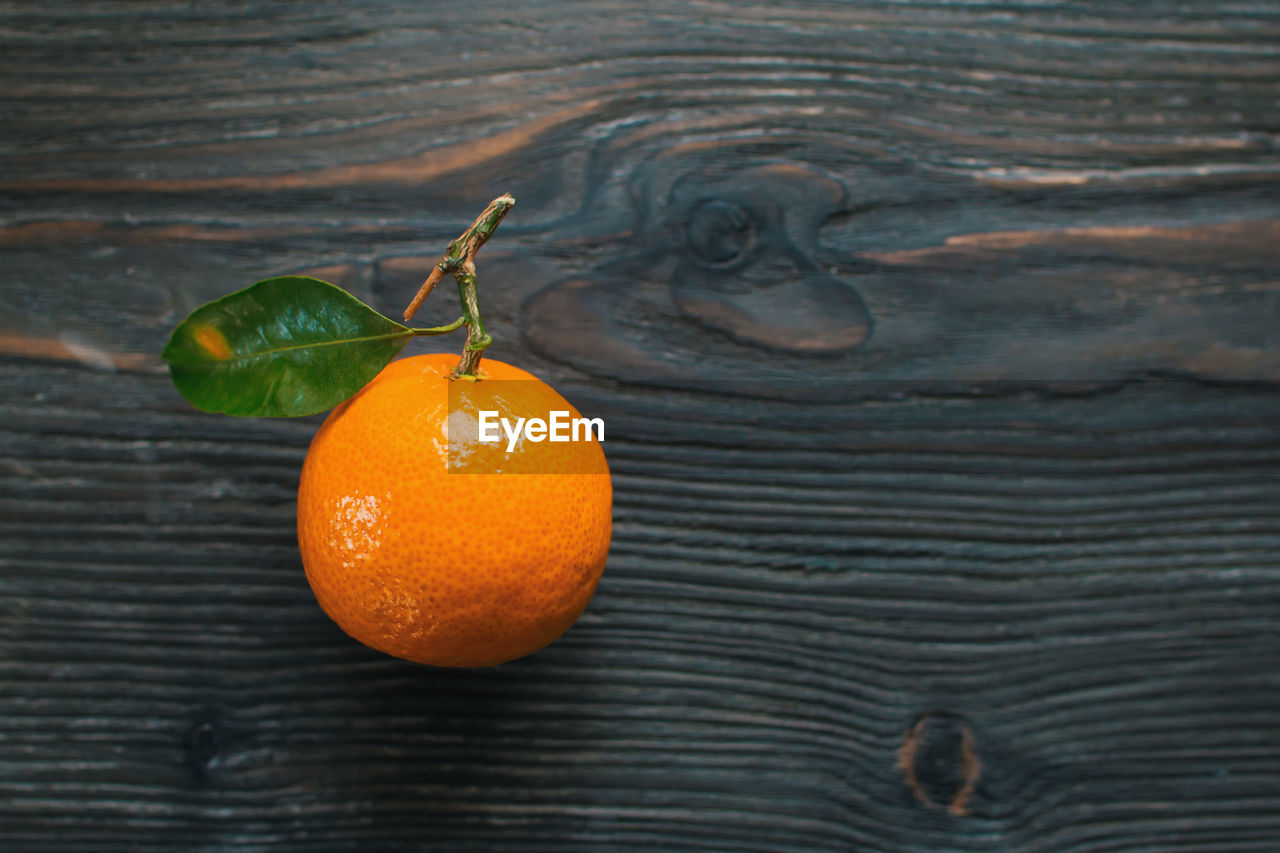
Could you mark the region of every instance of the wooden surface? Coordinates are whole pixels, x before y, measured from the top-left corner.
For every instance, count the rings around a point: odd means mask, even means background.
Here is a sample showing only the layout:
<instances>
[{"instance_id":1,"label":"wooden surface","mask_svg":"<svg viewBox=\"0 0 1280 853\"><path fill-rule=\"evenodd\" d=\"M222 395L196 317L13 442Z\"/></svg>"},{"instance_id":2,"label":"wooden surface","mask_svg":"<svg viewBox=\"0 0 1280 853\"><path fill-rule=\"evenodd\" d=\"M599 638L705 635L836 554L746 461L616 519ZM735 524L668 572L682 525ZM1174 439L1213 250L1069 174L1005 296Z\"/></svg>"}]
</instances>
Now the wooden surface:
<instances>
[{"instance_id":1,"label":"wooden surface","mask_svg":"<svg viewBox=\"0 0 1280 853\"><path fill-rule=\"evenodd\" d=\"M5 3L3 15L0 218L0 845L5 851L246 850L1276 851L1280 838L1280 9L1274 3L804 3L325 3ZM383 657L349 640L318 610L300 569L293 524L297 474L316 421L235 420L196 413L174 392L156 356L173 325L197 304L272 274L312 270L395 314L449 238L504 189L519 203L480 260L481 291L498 358L528 366L605 420L616 495L614 548L596 600L564 640L528 659L486 671L439 671ZM453 319L452 292L443 287L418 314L423 325Z\"/></svg>"}]
</instances>

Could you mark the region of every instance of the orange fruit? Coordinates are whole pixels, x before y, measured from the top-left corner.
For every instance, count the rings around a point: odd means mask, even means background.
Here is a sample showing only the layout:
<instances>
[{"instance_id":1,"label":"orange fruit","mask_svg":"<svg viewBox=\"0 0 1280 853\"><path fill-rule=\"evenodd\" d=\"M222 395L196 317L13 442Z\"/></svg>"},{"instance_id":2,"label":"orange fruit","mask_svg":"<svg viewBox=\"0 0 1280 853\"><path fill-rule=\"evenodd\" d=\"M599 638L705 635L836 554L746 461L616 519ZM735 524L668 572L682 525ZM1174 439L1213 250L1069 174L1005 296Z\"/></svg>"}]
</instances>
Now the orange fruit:
<instances>
[{"instance_id":1,"label":"orange fruit","mask_svg":"<svg viewBox=\"0 0 1280 853\"><path fill-rule=\"evenodd\" d=\"M611 479L602 448L595 438L556 443L523 441L509 453L506 434L496 444L476 441L478 411L497 411L514 425L517 416L546 418L548 411L579 413L550 386L523 370L491 359L482 361L479 380L448 378L458 356L432 353L392 362L355 396L333 410L313 438L303 467L298 496L298 539L306 576L322 608L348 635L393 656L439 666L488 666L527 655L554 641L576 621L594 592L605 564L611 536Z\"/></svg>"}]
</instances>

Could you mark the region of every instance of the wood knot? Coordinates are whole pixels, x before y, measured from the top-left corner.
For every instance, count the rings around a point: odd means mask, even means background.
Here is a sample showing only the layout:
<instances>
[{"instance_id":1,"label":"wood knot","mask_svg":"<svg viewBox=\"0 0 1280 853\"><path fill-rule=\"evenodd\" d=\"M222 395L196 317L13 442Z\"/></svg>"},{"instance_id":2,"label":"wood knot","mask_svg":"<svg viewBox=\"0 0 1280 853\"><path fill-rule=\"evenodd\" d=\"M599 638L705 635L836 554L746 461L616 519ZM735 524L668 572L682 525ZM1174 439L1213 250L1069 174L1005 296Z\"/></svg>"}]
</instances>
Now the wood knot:
<instances>
[{"instance_id":1,"label":"wood knot","mask_svg":"<svg viewBox=\"0 0 1280 853\"><path fill-rule=\"evenodd\" d=\"M217 765L219 757L220 739L217 730L212 722L205 721L197 724L192 730L188 738L188 753L197 777L203 777Z\"/></svg>"},{"instance_id":2,"label":"wood knot","mask_svg":"<svg viewBox=\"0 0 1280 853\"><path fill-rule=\"evenodd\" d=\"M593 197L594 208L583 219L583 237L564 240L565 252L577 255L581 245L601 246L597 265L556 281L529 296L521 306L523 330L530 347L548 358L573 365L592 374L648 383L733 379L766 384L771 395L784 385L793 396L829 398L832 380L854 365L854 355L872 336L873 320L851 277L873 268L823 243L819 234L829 223L854 211L840 178L816 165L762 158L759 151L715 148L697 153L663 154L646 161L628 183L626 197L633 205L629 223L611 195Z\"/></svg>"},{"instance_id":3,"label":"wood knot","mask_svg":"<svg viewBox=\"0 0 1280 853\"><path fill-rule=\"evenodd\" d=\"M686 234L692 254L699 261L708 265L720 267L735 264L749 254L755 239L755 230L750 214L740 206L727 200L713 199L698 204L690 213Z\"/></svg>"},{"instance_id":4,"label":"wood knot","mask_svg":"<svg viewBox=\"0 0 1280 853\"><path fill-rule=\"evenodd\" d=\"M968 804L981 773L981 763L977 757L976 741L970 729L955 715L944 713L926 713L918 718L904 735L898 758L898 766L908 787L919 801L929 807L945 809L951 815L962 816L968 813Z\"/></svg>"},{"instance_id":5,"label":"wood knot","mask_svg":"<svg viewBox=\"0 0 1280 853\"><path fill-rule=\"evenodd\" d=\"M676 234L683 223L684 245L671 281L673 301L684 315L735 340L789 353L827 355L846 351L865 343L871 332L871 316L857 291L837 275L837 268L817 261L820 250L817 232L822 223L849 206L844 186L831 175L796 164L772 163L731 170L695 171L683 177L671 190L665 206L669 226Z\"/></svg>"}]
</instances>

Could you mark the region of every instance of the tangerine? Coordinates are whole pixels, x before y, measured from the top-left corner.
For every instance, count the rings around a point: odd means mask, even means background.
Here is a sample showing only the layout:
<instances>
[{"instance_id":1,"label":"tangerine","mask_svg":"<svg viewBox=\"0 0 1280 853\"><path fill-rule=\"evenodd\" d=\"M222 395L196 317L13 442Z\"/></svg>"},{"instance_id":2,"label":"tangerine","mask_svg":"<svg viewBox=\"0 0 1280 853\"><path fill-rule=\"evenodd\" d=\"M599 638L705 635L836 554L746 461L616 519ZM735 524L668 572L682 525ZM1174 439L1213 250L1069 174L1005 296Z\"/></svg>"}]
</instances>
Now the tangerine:
<instances>
[{"instance_id":1,"label":"tangerine","mask_svg":"<svg viewBox=\"0 0 1280 853\"><path fill-rule=\"evenodd\" d=\"M407 660L447 667L489 666L521 657L552 643L574 623L591 599L604 567L611 538L611 479L603 451L593 435L558 443L521 441L509 453L506 439L492 445L476 441L476 413L494 410L506 418L544 416L551 410L579 413L551 387L524 370L486 358L479 378L450 378L457 356L430 354L393 361L354 397L332 410L312 441L302 471L298 497L298 539L307 579L321 607L348 635L373 648Z\"/></svg>"}]
</instances>

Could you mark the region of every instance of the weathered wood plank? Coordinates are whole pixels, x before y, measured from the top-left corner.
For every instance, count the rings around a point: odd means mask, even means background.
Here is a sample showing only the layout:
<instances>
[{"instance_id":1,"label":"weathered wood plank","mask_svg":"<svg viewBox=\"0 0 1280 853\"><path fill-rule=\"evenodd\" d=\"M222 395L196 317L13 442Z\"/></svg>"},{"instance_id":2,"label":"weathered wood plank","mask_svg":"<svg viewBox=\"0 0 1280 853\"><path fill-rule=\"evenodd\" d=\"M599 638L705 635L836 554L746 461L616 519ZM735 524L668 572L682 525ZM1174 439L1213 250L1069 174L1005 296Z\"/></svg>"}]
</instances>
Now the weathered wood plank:
<instances>
[{"instance_id":1,"label":"weathered wood plank","mask_svg":"<svg viewBox=\"0 0 1280 853\"><path fill-rule=\"evenodd\" d=\"M272 849L1272 851L1280 844L1280 634L1280 280L1279 10L1272 4L864 3L193 4L10 3L3 10L0 175L0 845L6 850ZM175 322L197 304L271 274L312 270L395 315L476 205L508 189L520 204L480 260L494 356L528 366L607 419L617 507L615 545L596 601L564 640L528 660L482 672L434 671L380 656L347 639L316 607L299 566L293 527L297 471L318 420L250 421L200 416L175 394L155 357ZM451 300L433 295L418 319L452 320Z\"/></svg>"},{"instance_id":2,"label":"weathered wood plank","mask_svg":"<svg viewBox=\"0 0 1280 853\"><path fill-rule=\"evenodd\" d=\"M350 642L316 609L297 562L291 497L312 422L221 421L182 410L162 376L120 375L108 387L86 370L8 362L3 495L4 611L5 826L19 846L50 836L107 848L146 836L162 846L199 833L218 845L409 843L428 837L441 846L533 842L535 847L661 846L727 848L1014 849L1093 850L1127 837L1134 847L1261 849L1274 833L1277 661L1274 615L1280 602L1280 401L1271 393L1157 382L1087 397L927 400L849 407L825 431L789 450L781 417L711 446L692 442L682 408L645 405L610 418L609 456L617 479L617 539L597 601L568 638L528 661L487 672L442 673L383 658ZM901 741L919 713L953 714L972 730L983 770L960 818L916 807L896 767ZM952 761L921 756L918 772L943 792ZM752 411L741 403L703 403L727 419Z\"/></svg>"}]
</instances>

